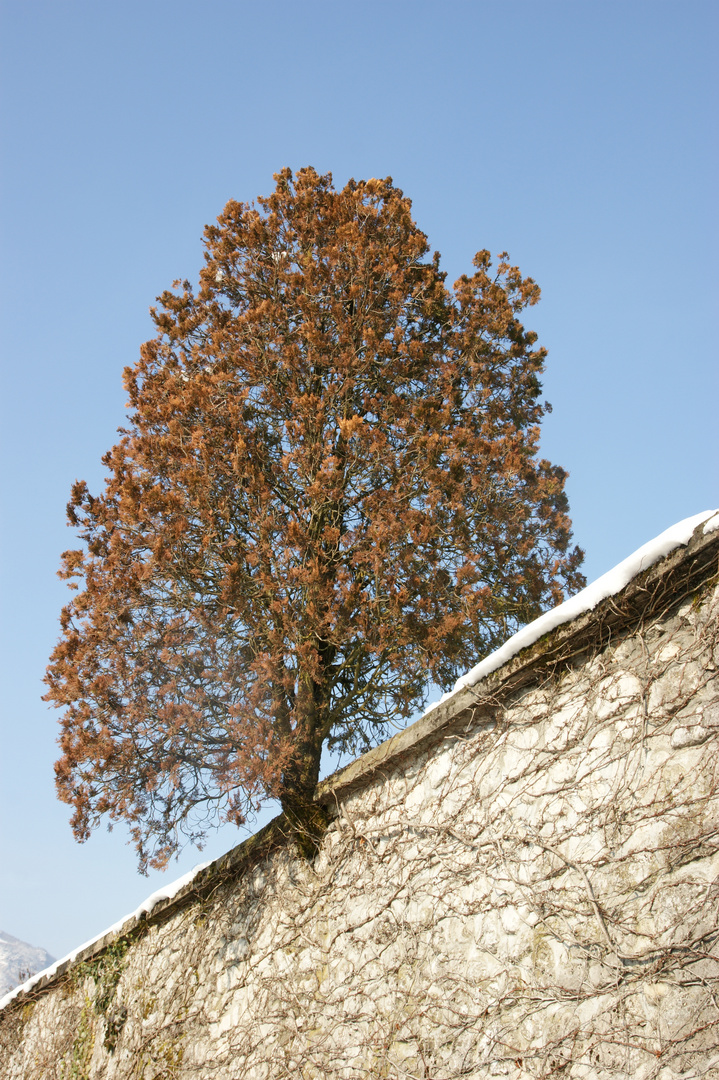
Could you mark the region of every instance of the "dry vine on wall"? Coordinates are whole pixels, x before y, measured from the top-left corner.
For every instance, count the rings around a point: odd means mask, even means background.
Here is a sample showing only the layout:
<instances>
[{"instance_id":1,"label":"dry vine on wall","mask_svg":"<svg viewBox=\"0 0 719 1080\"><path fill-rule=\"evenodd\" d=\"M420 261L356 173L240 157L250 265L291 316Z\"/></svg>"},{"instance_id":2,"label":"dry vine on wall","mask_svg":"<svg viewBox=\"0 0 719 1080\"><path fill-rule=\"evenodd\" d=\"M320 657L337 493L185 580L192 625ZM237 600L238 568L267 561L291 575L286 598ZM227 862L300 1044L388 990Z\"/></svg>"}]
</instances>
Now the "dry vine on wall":
<instances>
[{"instance_id":1,"label":"dry vine on wall","mask_svg":"<svg viewBox=\"0 0 719 1080\"><path fill-rule=\"evenodd\" d=\"M282 850L146 935L101 968L81 970L23 1018L8 1077L227 1078L386 1078L436 1080L491 1077L669 1080L719 1075L718 791L719 735L717 597L706 593L560 673L519 692L487 721L487 700L462 730L339 802L335 819L313 866Z\"/></svg>"}]
</instances>

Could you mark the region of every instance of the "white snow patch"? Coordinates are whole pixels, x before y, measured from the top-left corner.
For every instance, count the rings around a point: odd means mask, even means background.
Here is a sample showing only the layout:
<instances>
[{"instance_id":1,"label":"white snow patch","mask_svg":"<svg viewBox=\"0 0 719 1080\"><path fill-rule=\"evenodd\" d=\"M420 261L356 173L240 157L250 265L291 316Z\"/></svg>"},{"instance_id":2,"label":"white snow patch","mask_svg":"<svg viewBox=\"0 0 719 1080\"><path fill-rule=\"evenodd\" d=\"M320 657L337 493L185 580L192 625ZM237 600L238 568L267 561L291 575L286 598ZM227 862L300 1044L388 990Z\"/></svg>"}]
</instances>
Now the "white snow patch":
<instances>
[{"instance_id":1,"label":"white snow patch","mask_svg":"<svg viewBox=\"0 0 719 1080\"><path fill-rule=\"evenodd\" d=\"M535 642L546 633L592 609L602 600L621 591L635 576L678 547L688 543L695 528L704 521L704 534L719 529L719 510L709 510L680 521L641 547L631 555L571 598L538 618L515 634L501 647L485 658L457 681L453 689L425 708L425 714L464 688L473 685L503 665L520 651ZM86 949L107 935L118 933L129 920L151 911L159 901L172 898L200 872L211 864L204 861L176 880L158 889L140 904L137 909L8 993L0 999L0 1011L19 994L30 991L41 979L51 976L64 964L72 961Z\"/></svg>"},{"instance_id":2,"label":"white snow patch","mask_svg":"<svg viewBox=\"0 0 719 1080\"><path fill-rule=\"evenodd\" d=\"M173 898L181 889L192 881L196 875L211 863L207 861L197 865L179 878L155 891L148 897L132 912L48 967L32 976L29 980L17 987L0 999L0 1011L21 993L30 991L41 979L54 975L61 965L72 961L86 949L107 935L118 933L129 920L151 911L160 901Z\"/></svg>"},{"instance_id":3,"label":"white snow patch","mask_svg":"<svg viewBox=\"0 0 719 1080\"><path fill-rule=\"evenodd\" d=\"M571 598L539 617L512 636L499 648L482 660L456 682L452 690L445 693L439 700L428 705L424 715L463 689L475 685L483 678L502 666L523 649L535 643L543 635L593 609L604 599L621 591L633 578L678 547L688 543L695 529L704 521L704 533L719 529L719 510L708 510L687 518L675 524L644 545Z\"/></svg>"}]
</instances>

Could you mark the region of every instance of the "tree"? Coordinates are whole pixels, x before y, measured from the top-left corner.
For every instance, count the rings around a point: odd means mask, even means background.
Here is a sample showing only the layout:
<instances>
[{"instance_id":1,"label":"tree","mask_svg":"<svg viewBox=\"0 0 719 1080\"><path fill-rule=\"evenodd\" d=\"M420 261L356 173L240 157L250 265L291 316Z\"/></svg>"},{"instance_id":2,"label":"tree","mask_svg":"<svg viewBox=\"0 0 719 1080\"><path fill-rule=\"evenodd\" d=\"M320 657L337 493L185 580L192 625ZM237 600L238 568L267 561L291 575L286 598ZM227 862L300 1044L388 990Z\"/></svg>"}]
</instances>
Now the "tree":
<instances>
[{"instance_id":1,"label":"tree","mask_svg":"<svg viewBox=\"0 0 719 1080\"><path fill-rule=\"evenodd\" d=\"M474 272L449 289L403 194L389 179L354 182L335 192L330 175L284 169L259 207L231 201L205 235L206 253L197 293L186 280L164 293L152 313L158 332L124 376L132 412L118 442L103 459L108 473L104 493L93 497L83 481L75 483L67 512L85 546L65 553L60 574L80 590L61 615L62 637L50 660L47 699L65 710L56 774L59 797L73 806L74 835L83 841L103 815L129 821L142 866L163 864L185 836L198 842L211 820L241 821L267 797L277 797L295 828L319 829L312 803L323 746L353 752L368 748L417 707L432 680L444 688L509 633L581 583L579 549L571 550L563 470L538 457L540 376L545 354L517 317L540 293L503 255L494 271L487 250L474 257Z\"/></svg>"}]
</instances>

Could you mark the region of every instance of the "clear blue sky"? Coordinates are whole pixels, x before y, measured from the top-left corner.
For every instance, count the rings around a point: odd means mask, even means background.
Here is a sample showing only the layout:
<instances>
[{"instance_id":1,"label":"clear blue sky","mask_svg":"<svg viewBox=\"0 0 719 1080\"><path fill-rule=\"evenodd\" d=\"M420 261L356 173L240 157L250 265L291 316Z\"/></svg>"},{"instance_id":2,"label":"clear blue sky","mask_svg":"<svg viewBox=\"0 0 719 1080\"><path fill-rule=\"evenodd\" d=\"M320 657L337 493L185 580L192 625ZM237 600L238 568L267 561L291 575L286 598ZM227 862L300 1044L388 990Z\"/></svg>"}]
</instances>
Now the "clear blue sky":
<instances>
[{"instance_id":1,"label":"clear blue sky","mask_svg":"<svg viewBox=\"0 0 719 1080\"><path fill-rule=\"evenodd\" d=\"M577 541L587 550L586 575L595 577L674 521L719 503L717 440L717 132L719 7L714 2L642 0L364 1L93 0L6 0L1 4L2 172L3 547L0 927L59 956L129 911L163 879L138 877L121 829L76 846L52 783L57 718L40 700L41 680L66 592L55 576L60 552L74 543L63 513L74 478L101 486L100 456L113 442L125 409L120 374L152 331L147 308L173 279L198 275L203 228L231 197L247 201L270 190L275 170L310 164L342 184L350 177L391 176L413 200L415 217L454 281L478 249L504 250L543 287L543 299L527 319L550 351L544 392L555 408L545 427L543 453L570 471L569 491ZM235 830L218 835L207 850L214 857L238 840ZM201 857L191 850L166 873L176 877Z\"/></svg>"}]
</instances>

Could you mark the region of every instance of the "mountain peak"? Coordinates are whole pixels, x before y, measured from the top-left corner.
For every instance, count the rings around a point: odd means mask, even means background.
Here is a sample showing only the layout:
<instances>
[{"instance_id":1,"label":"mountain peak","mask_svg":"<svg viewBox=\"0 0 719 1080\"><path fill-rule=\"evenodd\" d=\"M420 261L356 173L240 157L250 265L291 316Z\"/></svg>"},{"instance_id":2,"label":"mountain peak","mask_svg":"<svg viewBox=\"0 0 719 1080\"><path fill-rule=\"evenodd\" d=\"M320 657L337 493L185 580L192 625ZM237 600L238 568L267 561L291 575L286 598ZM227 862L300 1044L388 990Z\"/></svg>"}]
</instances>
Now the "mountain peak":
<instances>
[{"instance_id":1,"label":"mountain peak","mask_svg":"<svg viewBox=\"0 0 719 1080\"><path fill-rule=\"evenodd\" d=\"M0 930L0 998L20 983L26 981L31 975L36 973L53 963L54 959L46 950L23 941L4 931Z\"/></svg>"}]
</instances>

